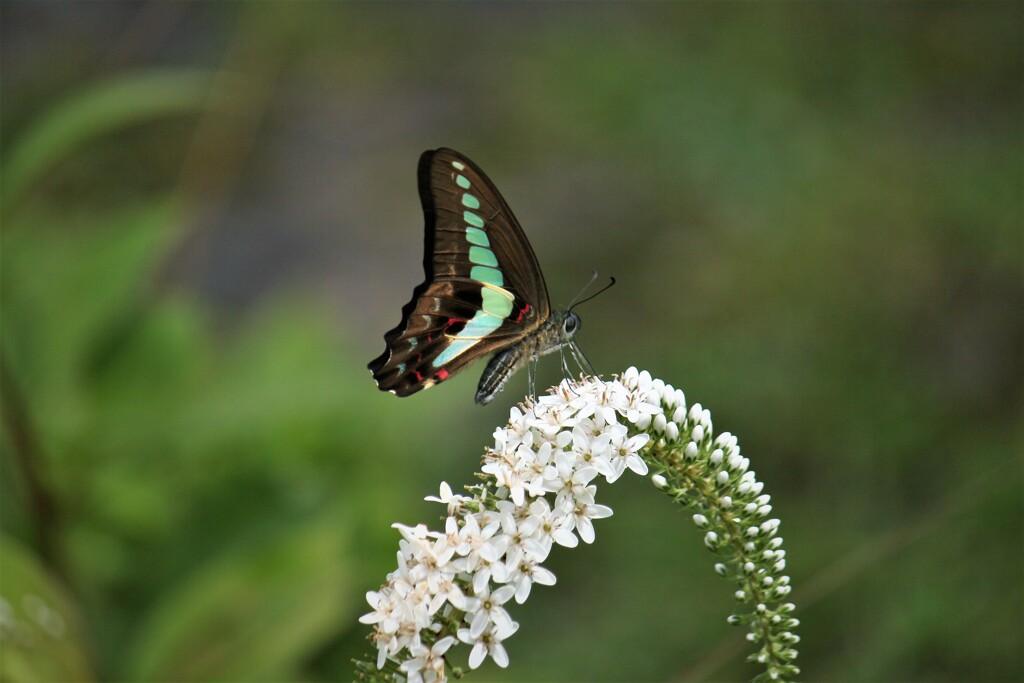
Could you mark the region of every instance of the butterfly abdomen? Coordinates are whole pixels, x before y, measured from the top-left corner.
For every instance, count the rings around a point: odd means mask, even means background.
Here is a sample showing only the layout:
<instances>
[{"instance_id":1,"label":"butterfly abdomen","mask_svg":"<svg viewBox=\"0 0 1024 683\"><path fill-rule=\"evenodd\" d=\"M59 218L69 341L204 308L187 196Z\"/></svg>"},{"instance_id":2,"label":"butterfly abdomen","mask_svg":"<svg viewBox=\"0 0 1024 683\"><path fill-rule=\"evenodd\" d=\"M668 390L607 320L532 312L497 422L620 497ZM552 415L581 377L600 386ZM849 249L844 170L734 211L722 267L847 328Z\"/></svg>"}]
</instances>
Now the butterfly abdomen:
<instances>
[{"instance_id":1,"label":"butterfly abdomen","mask_svg":"<svg viewBox=\"0 0 1024 683\"><path fill-rule=\"evenodd\" d=\"M561 334L562 322L566 316L566 312L556 312L535 332L525 337L522 341L499 352L491 358L481 377L474 401L481 405L486 405L501 391L511 376L528 363L559 348L564 341Z\"/></svg>"},{"instance_id":2,"label":"butterfly abdomen","mask_svg":"<svg viewBox=\"0 0 1024 683\"><path fill-rule=\"evenodd\" d=\"M530 358L527 352L528 341L524 341L494 355L489 362L482 374L475 397L476 404L486 405L502 390L507 382Z\"/></svg>"}]
</instances>

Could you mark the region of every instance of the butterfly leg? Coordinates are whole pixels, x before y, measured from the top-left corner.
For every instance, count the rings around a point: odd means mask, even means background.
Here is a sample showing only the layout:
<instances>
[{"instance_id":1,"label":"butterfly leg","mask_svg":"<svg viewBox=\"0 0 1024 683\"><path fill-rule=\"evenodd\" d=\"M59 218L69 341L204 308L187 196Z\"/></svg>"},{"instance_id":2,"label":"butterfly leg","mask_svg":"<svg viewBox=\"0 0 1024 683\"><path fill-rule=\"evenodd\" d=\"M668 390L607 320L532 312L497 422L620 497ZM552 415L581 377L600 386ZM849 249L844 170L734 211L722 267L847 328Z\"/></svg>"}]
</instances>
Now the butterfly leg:
<instances>
[{"instance_id":1,"label":"butterfly leg","mask_svg":"<svg viewBox=\"0 0 1024 683\"><path fill-rule=\"evenodd\" d=\"M578 394L573 387L573 378L565 354L565 344L561 344L559 348L561 366L563 378L568 384L569 391L578 396Z\"/></svg>"},{"instance_id":2,"label":"butterfly leg","mask_svg":"<svg viewBox=\"0 0 1024 683\"><path fill-rule=\"evenodd\" d=\"M560 364L562 373L564 378L562 379L571 380L571 373L569 369L565 354L565 344L561 344L559 347Z\"/></svg>"},{"instance_id":3,"label":"butterfly leg","mask_svg":"<svg viewBox=\"0 0 1024 683\"><path fill-rule=\"evenodd\" d=\"M539 358L535 355L527 362L528 378L528 389L530 397L535 401L537 400L536 385L536 375Z\"/></svg>"},{"instance_id":4,"label":"butterfly leg","mask_svg":"<svg viewBox=\"0 0 1024 683\"><path fill-rule=\"evenodd\" d=\"M574 359L582 373L589 376L596 376L594 369L577 342L574 339L569 346Z\"/></svg>"}]
</instances>

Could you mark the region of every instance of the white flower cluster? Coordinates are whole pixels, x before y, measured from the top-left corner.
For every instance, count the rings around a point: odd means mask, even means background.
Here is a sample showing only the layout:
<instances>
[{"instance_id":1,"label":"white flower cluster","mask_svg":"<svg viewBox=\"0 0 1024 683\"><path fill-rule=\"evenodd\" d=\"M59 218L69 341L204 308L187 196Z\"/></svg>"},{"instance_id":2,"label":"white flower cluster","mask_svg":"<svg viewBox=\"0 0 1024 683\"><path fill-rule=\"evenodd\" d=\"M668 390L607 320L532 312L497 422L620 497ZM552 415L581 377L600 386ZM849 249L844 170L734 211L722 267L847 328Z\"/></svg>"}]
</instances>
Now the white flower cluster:
<instances>
[{"instance_id":1,"label":"white flower cluster","mask_svg":"<svg viewBox=\"0 0 1024 683\"><path fill-rule=\"evenodd\" d=\"M595 502L596 482L600 476L612 483L628 469L644 476L649 468L639 454L651 438L646 434L631 435L626 422L643 431L656 422L662 433L671 423L678 436L678 426L665 418L664 410L686 405L681 392L632 368L618 380L607 382L593 377L577 383L565 381L550 395L511 410L509 424L494 433L494 447L483 457L487 483L473 488L474 496L455 495L447 484L442 484L439 496L426 499L446 504L448 515L443 532L395 524L402 535L397 568L380 589L366 594L372 611L361 618L361 622L374 625L373 639L378 649L377 668L382 669L390 660L409 683L446 681L446 653L458 640L472 646L468 664L475 669L489 656L502 668L509 664L503 641L519 629L506 610L508 601L525 602L533 584L554 585L556 576L542 566L554 544L570 547L595 541L594 520L610 516L613 510Z\"/></svg>"}]
</instances>

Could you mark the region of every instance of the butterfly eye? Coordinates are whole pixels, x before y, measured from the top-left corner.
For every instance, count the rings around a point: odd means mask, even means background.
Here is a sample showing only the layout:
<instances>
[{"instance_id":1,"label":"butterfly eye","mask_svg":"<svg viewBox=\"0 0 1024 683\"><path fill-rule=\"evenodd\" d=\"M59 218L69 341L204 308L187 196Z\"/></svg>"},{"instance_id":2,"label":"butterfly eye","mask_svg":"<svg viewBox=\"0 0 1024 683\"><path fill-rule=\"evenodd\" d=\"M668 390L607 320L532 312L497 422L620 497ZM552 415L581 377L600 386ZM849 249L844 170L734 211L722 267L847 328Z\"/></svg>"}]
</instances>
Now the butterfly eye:
<instances>
[{"instance_id":1,"label":"butterfly eye","mask_svg":"<svg viewBox=\"0 0 1024 683\"><path fill-rule=\"evenodd\" d=\"M563 327L564 331L568 334L574 334L577 330L579 326L579 318L574 314L570 314L565 320Z\"/></svg>"}]
</instances>

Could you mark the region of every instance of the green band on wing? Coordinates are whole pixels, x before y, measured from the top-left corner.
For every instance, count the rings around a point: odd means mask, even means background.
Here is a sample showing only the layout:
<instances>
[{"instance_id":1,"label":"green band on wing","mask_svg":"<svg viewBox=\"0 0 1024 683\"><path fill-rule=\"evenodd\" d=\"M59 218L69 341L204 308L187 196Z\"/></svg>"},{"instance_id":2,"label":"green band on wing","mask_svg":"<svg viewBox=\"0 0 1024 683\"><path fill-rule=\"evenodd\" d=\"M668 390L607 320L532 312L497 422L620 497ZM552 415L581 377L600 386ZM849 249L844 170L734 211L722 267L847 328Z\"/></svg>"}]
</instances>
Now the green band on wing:
<instances>
[{"instance_id":1,"label":"green band on wing","mask_svg":"<svg viewBox=\"0 0 1024 683\"><path fill-rule=\"evenodd\" d=\"M513 308L513 304L512 300L501 292L486 287L481 290L483 311L493 316L503 319L509 316Z\"/></svg>"},{"instance_id":2,"label":"green band on wing","mask_svg":"<svg viewBox=\"0 0 1024 683\"><path fill-rule=\"evenodd\" d=\"M456 175L456 182L458 186L464 189L468 189L470 186L470 182L467 178L460 174Z\"/></svg>"},{"instance_id":3,"label":"green band on wing","mask_svg":"<svg viewBox=\"0 0 1024 683\"><path fill-rule=\"evenodd\" d=\"M485 337L502 325L503 319L478 311L447 347L432 362L433 367L440 367L448 363L478 343L481 338Z\"/></svg>"},{"instance_id":4,"label":"green band on wing","mask_svg":"<svg viewBox=\"0 0 1024 683\"><path fill-rule=\"evenodd\" d=\"M498 265L497 260L493 252L489 249L484 247L475 246L470 248L469 253L469 260L475 264L486 266L494 267Z\"/></svg>"},{"instance_id":5,"label":"green band on wing","mask_svg":"<svg viewBox=\"0 0 1024 683\"><path fill-rule=\"evenodd\" d=\"M462 204L467 207L473 209L477 209L480 207L480 203L478 199L473 195L468 193L464 193L462 199Z\"/></svg>"},{"instance_id":6,"label":"green band on wing","mask_svg":"<svg viewBox=\"0 0 1024 683\"><path fill-rule=\"evenodd\" d=\"M484 247L488 247L490 245L489 240L486 234L483 230L473 227L466 227L466 235L467 239L470 243Z\"/></svg>"},{"instance_id":7,"label":"green band on wing","mask_svg":"<svg viewBox=\"0 0 1024 683\"><path fill-rule=\"evenodd\" d=\"M503 277L501 271L493 268L482 266L473 266L469 275L472 279L499 287L504 285Z\"/></svg>"},{"instance_id":8,"label":"green band on wing","mask_svg":"<svg viewBox=\"0 0 1024 683\"><path fill-rule=\"evenodd\" d=\"M484 228L484 222L482 218L476 214L471 211L466 210L464 213L464 220L470 225L479 228Z\"/></svg>"}]
</instances>

